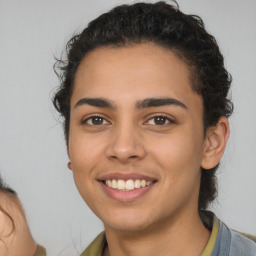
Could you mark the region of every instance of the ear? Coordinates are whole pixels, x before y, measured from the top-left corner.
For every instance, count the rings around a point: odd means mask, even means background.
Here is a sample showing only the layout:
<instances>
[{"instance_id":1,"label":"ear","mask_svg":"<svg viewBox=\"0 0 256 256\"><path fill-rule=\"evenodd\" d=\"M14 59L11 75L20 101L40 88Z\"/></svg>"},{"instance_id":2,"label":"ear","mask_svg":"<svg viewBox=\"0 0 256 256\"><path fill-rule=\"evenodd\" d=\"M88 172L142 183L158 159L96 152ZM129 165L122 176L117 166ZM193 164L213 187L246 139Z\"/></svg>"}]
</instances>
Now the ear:
<instances>
[{"instance_id":1,"label":"ear","mask_svg":"<svg viewBox=\"0 0 256 256\"><path fill-rule=\"evenodd\" d=\"M68 161L67 166L72 172L72 165L70 160L69 162ZM69 148L67 144L67 154L69 158L70 159ZM0 256L1 256L1 255L0 254Z\"/></svg>"},{"instance_id":2,"label":"ear","mask_svg":"<svg viewBox=\"0 0 256 256\"><path fill-rule=\"evenodd\" d=\"M228 121L226 117L221 117L218 122L216 126L208 128L205 139L204 144L204 151L203 158L201 163L201 167L205 169L210 169L215 167L220 162L222 155L223 157L224 151L226 146L230 131L229 129L229 125Z\"/></svg>"},{"instance_id":3,"label":"ear","mask_svg":"<svg viewBox=\"0 0 256 256\"><path fill-rule=\"evenodd\" d=\"M69 161L67 165L70 170L72 170L72 165L70 161Z\"/></svg>"}]
</instances>

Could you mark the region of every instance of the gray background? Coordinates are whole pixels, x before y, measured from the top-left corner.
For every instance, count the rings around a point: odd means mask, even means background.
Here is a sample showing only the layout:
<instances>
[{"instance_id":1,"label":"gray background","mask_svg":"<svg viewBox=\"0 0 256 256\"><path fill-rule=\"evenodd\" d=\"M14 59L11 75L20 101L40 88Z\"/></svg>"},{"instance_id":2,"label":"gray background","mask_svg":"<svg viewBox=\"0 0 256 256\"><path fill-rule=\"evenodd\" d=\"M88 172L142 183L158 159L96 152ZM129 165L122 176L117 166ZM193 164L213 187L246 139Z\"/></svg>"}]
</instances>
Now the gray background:
<instances>
[{"instance_id":1,"label":"gray background","mask_svg":"<svg viewBox=\"0 0 256 256\"><path fill-rule=\"evenodd\" d=\"M36 240L47 247L48 255L78 255L95 235L103 229L102 224L90 211L80 197L74 185L72 174L67 167L68 160L61 125L59 119L51 104L51 98L58 81L52 69L54 62L53 55L59 56L67 41L75 31L79 31L92 19L117 4L132 1L96 0L0 0L0 171L5 180L17 191L26 211L28 220ZM192 1L178 0L182 11L188 13L197 14L203 18L207 28L216 38L224 55L227 68L233 76L232 98L235 104L235 112L231 120L231 135L228 148L219 171L219 196L212 208L230 227L256 235L256 206L255 202L256 186L256 158L255 154L256 134L256 99L256 68L255 64L256 56L255 48L256 44L256 1L252 0L239 1L223 0L196 0Z\"/></svg>"}]
</instances>

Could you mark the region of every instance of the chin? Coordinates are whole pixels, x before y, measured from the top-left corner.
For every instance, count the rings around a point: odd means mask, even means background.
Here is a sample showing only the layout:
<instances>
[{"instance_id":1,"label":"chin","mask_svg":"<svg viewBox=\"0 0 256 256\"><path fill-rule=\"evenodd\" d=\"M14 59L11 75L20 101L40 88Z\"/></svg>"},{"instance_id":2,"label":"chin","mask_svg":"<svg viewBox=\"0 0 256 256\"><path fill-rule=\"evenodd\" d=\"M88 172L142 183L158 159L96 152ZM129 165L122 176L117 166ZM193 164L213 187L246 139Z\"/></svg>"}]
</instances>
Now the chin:
<instances>
[{"instance_id":1,"label":"chin","mask_svg":"<svg viewBox=\"0 0 256 256\"><path fill-rule=\"evenodd\" d=\"M146 215L139 216L138 214L134 214L132 215L122 215L122 217L119 217L113 218L114 214L111 219L110 217L107 221L106 217L103 221L105 228L110 228L110 229L122 232L139 232L145 230L146 230L155 222L151 219L150 221L149 219L144 216Z\"/></svg>"},{"instance_id":2,"label":"chin","mask_svg":"<svg viewBox=\"0 0 256 256\"><path fill-rule=\"evenodd\" d=\"M148 225L147 225L144 223L134 223L134 220L133 222L119 223L111 223L110 225L106 224L104 225L107 230L108 226L110 229L115 230L121 232L133 232L131 233L137 232L135 233L141 232L148 229Z\"/></svg>"}]
</instances>

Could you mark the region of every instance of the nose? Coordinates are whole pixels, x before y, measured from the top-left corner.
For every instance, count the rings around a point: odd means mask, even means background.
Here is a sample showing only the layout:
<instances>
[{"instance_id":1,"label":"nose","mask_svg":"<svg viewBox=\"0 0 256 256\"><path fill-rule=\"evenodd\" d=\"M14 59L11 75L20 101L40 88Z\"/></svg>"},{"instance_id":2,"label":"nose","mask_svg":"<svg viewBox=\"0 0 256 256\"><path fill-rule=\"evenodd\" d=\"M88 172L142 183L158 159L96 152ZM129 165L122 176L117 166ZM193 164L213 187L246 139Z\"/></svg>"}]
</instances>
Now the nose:
<instances>
[{"instance_id":1,"label":"nose","mask_svg":"<svg viewBox=\"0 0 256 256\"><path fill-rule=\"evenodd\" d=\"M113 161L118 161L122 163L126 163L144 158L146 154L146 151L143 145L143 140L139 134L138 130L135 126L127 124L121 124L113 129L111 136L111 140L106 150L106 154L109 159Z\"/></svg>"}]
</instances>

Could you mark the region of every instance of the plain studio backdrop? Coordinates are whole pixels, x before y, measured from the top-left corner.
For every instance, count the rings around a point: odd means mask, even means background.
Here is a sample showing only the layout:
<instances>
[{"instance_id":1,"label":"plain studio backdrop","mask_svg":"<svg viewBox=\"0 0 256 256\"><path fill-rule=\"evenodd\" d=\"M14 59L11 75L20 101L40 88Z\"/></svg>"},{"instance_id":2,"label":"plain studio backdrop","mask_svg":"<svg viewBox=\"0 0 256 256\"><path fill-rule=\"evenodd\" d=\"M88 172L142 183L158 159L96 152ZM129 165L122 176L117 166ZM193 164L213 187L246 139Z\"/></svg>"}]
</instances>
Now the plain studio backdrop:
<instances>
[{"instance_id":1,"label":"plain studio backdrop","mask_svg":"<svg viewBox=\"0 0 256 256\"><path fill-rule=\"evenodd\" d=\"M67 167L68 159L62 129L58 115L53 108L51 101L54 90L59 83L53 71L54 55L59 57L67 41L75 31L80 32L89 21L118 4L131 2L132 1L99 0L0 0L0 172L8 184L17 191L25 209L32 232L37 241L46 247L49 255L78 255L103 228L102 224L89 209L80 197L74 184L72 174ZM227 149L218 173L219 183L219 197L212 207L219 217L232 228L256 235L256 156L256 99L256 67L255 63L256 57L256 1L252 0L239 1L223 0L196 0L192 1L178 0L181 10L189 14L196 14L202 17L209 32L215 36L224 55L226 67L233 77L232 98L236 108L231 119L231 135Z\"/></svg>"}]
</instances>

